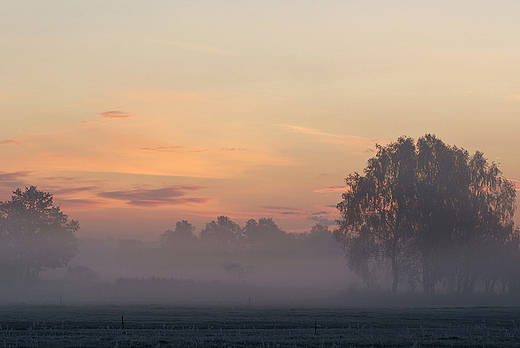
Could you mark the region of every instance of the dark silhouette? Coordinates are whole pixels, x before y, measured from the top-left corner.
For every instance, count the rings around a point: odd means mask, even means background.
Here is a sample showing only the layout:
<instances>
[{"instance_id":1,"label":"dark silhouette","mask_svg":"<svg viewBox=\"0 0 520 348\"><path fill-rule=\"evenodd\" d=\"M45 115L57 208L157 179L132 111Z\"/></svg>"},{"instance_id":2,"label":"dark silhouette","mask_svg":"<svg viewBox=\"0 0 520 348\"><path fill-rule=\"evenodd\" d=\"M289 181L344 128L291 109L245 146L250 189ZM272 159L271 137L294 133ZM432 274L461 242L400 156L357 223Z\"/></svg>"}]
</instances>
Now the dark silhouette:
<instances>
[{"instance_id":1,"label":"dark silhouette","mask_svg":"<svg viewBox=\"0 0 520 348\"><path fill-rule=\"evenodd\" d=\"M161 237L161 239L165 245L172 247L180 246L183 247L187 244L192 245L195 243L196 237L194 234L195 226L190 223L186 220L177 221L174 230L166 230Z\"/></svg>"},{"instance_id":2,"label":"dark silhouette","mask_svg":"<svg viewBox=\"0 0 520 348\"><path fill-rule=\"evenodd\" d=\"M226 216L219 216L216 221L214 220L206 224L205 228L200 231L200 239L202 243L207 249L209 251L213 253L232 254L237 252L241 247L242 235L242 231L239 225Z\"/></svg>"},{"instance_id":3,"label":"dark silhouette","mask_svg":"<svg viewBox=\"0 0 520 348\"><path fill-rule=\"evenodd\" d=\"M280 254L289 253L294 245L289 245L295 242L292 237L284 231L280 229L274 221L270 218L261 218L257 221L253 219L248 220L242 230L243 237L249 254L253 256L260 257L264 254L272 255L274 253Z\"/></svg>"},{"instance_id":4,"label":"dark silhouette","mask_svg":"<svg viewBox=\"0 0 520 348\"><path fill-rule=\"evenodd\" d=\"M512 183L504 178L495 163L488 163L481 152L470 155L465 149L447 145L433 135L425 135L416 141L405 136L385 146L377 145L377 154L369 160L362 176L357 172L346 177L347 189L338 205L341 215L336 237L345 244L350 267L370 281L374 271L387 268L392 278L392 291L396 291L404 275L412 287L418 284L423 287L425 293L434 294L436 284L442 281L446 289L458 293L472 293L478 284L495 285L497 281L506 282L499 266L501 251L513 242L513 218L516 192ZM490 267L492 261L497 267Z\"/></svg>"},{"instance_id":5,"label":"dark silhouette","mask_svg":"<svg viewBox=\"0 0 520 348\"><path fill-rule=\"evenodd\" d=\"M0 262L4 276L23 278L38 278L41 271L66 266L76 253L78 244L75 232L80 228L77 220L69 220L67 215L62 212L59 207L53 206L53 195L49 193L38 190L34 185L22 191L21 189L14 190L11 200L0 203L0 238L1 258Z\"/></svg>"}]
</instances>

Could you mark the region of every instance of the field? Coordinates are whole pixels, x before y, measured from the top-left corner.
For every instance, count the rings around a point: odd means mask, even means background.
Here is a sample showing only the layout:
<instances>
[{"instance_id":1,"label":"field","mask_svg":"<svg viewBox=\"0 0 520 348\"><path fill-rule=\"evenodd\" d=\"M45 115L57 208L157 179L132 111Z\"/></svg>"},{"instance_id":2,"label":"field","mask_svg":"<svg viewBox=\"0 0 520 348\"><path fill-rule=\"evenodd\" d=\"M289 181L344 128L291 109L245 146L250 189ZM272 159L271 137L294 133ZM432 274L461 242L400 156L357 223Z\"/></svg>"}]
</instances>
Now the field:
<instances>
[{"instance_id":1,"label":"field","mask_svg":"<svg viewBox=\"0 0 520 348\"><path fill-rule=\"evenodd\" d=\"M360 308L344 309L237 308L221 307L180 307L143 305L73 306L23 306L0 306L0 346L7 347L262 347L490 347L518 347L520 343L520 307L421 308L365 309Z\"/></svg>"}]
</instances>

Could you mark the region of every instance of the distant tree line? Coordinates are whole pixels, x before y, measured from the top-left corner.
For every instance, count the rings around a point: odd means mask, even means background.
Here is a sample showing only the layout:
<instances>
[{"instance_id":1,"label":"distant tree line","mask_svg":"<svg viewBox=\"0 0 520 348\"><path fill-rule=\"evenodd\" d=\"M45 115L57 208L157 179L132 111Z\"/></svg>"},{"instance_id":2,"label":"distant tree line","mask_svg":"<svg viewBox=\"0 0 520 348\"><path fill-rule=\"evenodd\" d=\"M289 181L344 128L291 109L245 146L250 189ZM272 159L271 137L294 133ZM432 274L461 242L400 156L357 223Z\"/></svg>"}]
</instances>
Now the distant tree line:
<instances>
[{"instance_id":1,"label":"distant tree line","mask_svg":"<svg viewBox=\"0 0 520 348\"><path fill-rule=\"evenodd\" d=\"M161 235L158 245L154 247L147 247L146 243L136 240L121 240L115 253L115 257L122 265L130 268L147 264L151 266L158 265L169 267L174 270L195 267L205 264L218 265L220 270L235 281L242 281L248 276L254 273L254 265L260 264L264 265L287 260L308 260L333 257L341 255L343 249L336 242L333 232L326 226L317 224L312 227L309 233L286 233L271 218L249 219L243 227L226 216L219 216L216 220L206 223L205 227L196 233L196 227L186 220L176 222L174 229L168 229Z\"/></svg>"},{"instance_id":2,"label":"distant tree line","mask_svg":"<svg viewBox=\"0 0 520 348\"><path fill-rule=\"evenodd\" d=\"M520 295L520 269L519 230L514 228L513 220L516 192L513 183L503 177L497 165L486 160L481 152L470 154L464 149L448 145L433 135L425 135L416 141L408 137L403 137L385 146L378 145L376 155L369 160L362 174L355 172L346 178L347 187L338 206L341 215L335 235L346 246L349 267L363 277L368 284L375 283L382 274L387 274L391 280L391 288L395 292L399 286L412 290L419 286L428 294L434 294L436 290L460 294L469 294L478 291L489 293L500 292Z\"/></svg>"}]
</instances>

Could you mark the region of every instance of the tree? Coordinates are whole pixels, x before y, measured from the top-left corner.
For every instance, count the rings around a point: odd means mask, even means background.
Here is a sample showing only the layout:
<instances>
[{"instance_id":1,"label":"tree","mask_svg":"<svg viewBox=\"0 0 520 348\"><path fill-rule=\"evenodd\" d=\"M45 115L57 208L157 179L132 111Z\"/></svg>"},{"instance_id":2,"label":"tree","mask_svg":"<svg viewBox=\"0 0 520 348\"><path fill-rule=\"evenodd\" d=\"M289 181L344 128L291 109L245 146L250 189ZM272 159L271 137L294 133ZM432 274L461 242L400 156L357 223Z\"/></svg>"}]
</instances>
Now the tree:
<instances>
[{"instance_id":1,"label":"tree","mask_svg":"<svg viewBox=\"0 0 520 348\"><path fill-rule=\"evenodd\" d=\"M0 202L0 246L2 250L4 268L9 268L20 277L38 278L40 271L47 269L55 269L67 265L77 252L78 243L75 233L79 228L78 220L69 220L68 216L62 212L59 206L54 206L52 194L38 190L35 186L31 186L23 191L19 188L13 192L11 200Z\"/></svg>"},{"instance_id":2,"label":"tree","mask_svg":"<svg viewBox=\"0 0 520 348\"><path fill-rule=\"evenodd\" d=\"M377 145L377 155L369 160L364 172L364 176L357 173L351 174L346 178L347 190L342 196L344 200L337 205L342 215L337 233L339 239L345 242L348 250L349 265L356 271L368 277L369 262L374 261L389 261L393 280L392 291L396 292L400 274L410 254L410 235L412 231L412 221L414 213L414 200L415 190L413 177L416 165L414 143L412 139L402 137L396 142L385 146Z\"/></svg>"},{"instance_id":3,"label":"tree","mask_svg":"<svg viewBox=\"0 0 520 348\"><path fill-rule=\"evenodd\" d=\"M335 241L334 235L329 229L327 225L317 223L311 227L310 233L306 233L298 234L298 241L300 245L300 248L303 253L302 256L306 258L309 257L318 258L336 256L342 253L342 248Z\"/></svg>"},{"instance_id":4,"label":"tree","mask_svg":"<svg viewBox=\"0 0 520 348\"><path fill-rule=\"evenodd\" d=\"M290 240L286 232L280 229L278 225L270 218L261 218L257 221L253 219L248 220L242 231L245 242L249 248L249 252L255 254L263 254L272 255L273 253L280 254L287 252L288 245Z\"/></svg>"},{"instance_id":5,"label":"tree","mask_svg":"<svg viewBox=\"0 0 520 348\"><path fill-rule=\"evenodd\" d=\"M250 266L246 266L238 262L230 261L226 261L220 265L221 269L225 271L231 278L235 283L242 283L246 277L250 276L254 271L254 267Z\"/></svg>"},{"instance_id":6,"label":"tree","mask_svg":"<svg viewBox=\"0 0 520 348\"><path fill-rule=\"evenodd\" d=\"M158 257L162 258L164 262L168 263L173 266L179 266L198 263L199 259L195 256L200 252L199 244L199 240L194 233L196 227L186 220L176 222L174 230L166 230L160 238L161 244L159 250Z\"/></svg>"},{"instance_id":7,"label":"tree","mask_svg":"<svg viewBox=\"0 0 520 348\"><path fill-rule=\"evenodd\" d=\"M241 227L226 216L219 216L216 221L214 220L206 224L205 228L200 231L200 241L213 252L220 252L231 253L237 249L240 245L240 241L242 237Z\"/></svg>"},{"instance_id":8,"label":"tree","mask_svg":"<svg viewBox=\"0 0 520 348\"><path fill-rule=\"evenodd\" d=\"M190 223L186 220L177 221L174 230L166 230L161 237L161 241L168 247L192 247L196 240L196 236L194 234L195 226Z\"/></svg>"},{"instance_id":9,"label":"tree","mask_svg":"<svg viewBox=\"0 0 520 348\"><path fill-rule=\"evenodd\" d=\"M433 294L436 284L443 279L460 292L471 292L482 278L486 262L483 256L492 254L492 247L506 243L513 230L513 216L515 209L515 190L511 182L503 178L496 164L489 164L480 151L471 156L465 149L447 145L433 135L424 135L416 143L411 138L403 137L385 146L377 145L377 155L369 160L363 175L355 173L346 177L347 189L338 205L341 215L336 233L338 239L345 243L350 266L359 273L369 274L369 265L379 261L389 267L393 279L392 290L396 291L402 274L408 275L409 281L419 283L426 293Z\"/></svg>"}]
</instances>

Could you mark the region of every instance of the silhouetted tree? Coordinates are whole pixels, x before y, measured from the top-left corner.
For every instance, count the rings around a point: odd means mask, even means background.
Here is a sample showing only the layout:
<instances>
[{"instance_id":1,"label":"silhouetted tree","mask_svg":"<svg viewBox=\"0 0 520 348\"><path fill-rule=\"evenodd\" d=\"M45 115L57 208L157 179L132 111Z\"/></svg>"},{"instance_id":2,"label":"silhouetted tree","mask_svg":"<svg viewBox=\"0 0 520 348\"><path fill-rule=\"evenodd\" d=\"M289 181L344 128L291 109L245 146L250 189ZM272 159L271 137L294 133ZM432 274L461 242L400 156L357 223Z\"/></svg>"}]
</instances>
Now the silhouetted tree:
<instances>
[{"instance_id":1,"label":"silhouetted tree","mask_svg":"<svg viewBox=\"0 0 520 348\"><path fill-rule=\"evenodd\" d=\"M190 223L186 220L177 221L174 230L167 230L161 235L161 240L165 246L169 247L191 247L195 243L197 238L194 234L195 226Z\"/></svg>"},{"instance_id":2,"label":"silhouetted tree","mask_svg":"<svg viewBox=\"0 0 520 348\"><path fill-rule=\"evenodd\" d=\"M200 258L197 256L201 251L199 247L200 241L194 234L195 226L190 223L187 220L177 221L174 230L166 230L162 235L160 239L160 245L159 252L157 256L161 259L161 263L169 264L176 267L183 266L190 264L192 265L199 262Z\"/></svg>"},{"instance_id":3,"label":"silhouetted tree","mask_svg":"<svg viewBox=\"0 0 520 348\"><path fill-rule=\"evenodd\" d=\"M277 253L283 253L288 251L294 245L289 245L290 238L286 232L280 229L276 223L270 218L261 218L257 221L253 219L248 220L242 231L245 242L249 248L249 252L254 254ZM291 242L295 242L292 239Z\"/></svg>"},{"instance_id":4,"label":"silhouetted tree","mask_svg":"<svg viewBox=\"0 0 520 348\"><path fill-rule=\"evenodd\" d=\"M417 141L417 198L416 237L421 277L419 282L427 293L434 294L435 284L443 279L454 286L453 290L459 293L471 293L480 281L488 282L499 269L489 266L496 264L497 254L512 235L516 193L512 183L505 179L495 163L488 163L480 151L470 155L466 150L446 144L434 136L428 134Z\"/></svg>"},{"instance_id":5,"label":"silhouetted tree","mask_svg":"<svg viewBox=\"0 0 520 348\"><path fill-rule=\"evenodd\" d=\"M219 216L216 221L214 220L206 224L205 228L200 231L200 239L203 244L213 252L222 252L231 253L237 250L241 246L242 231L239 225L226 216Z\"/></svg>"},{"instance_id":6,"label":"silhouetted tree","mask_svg":"<svg viewBox=\"0 0 520 348\"><path fill-rule=\"evenodd\" d=\"M460 293L473 291L477 283L482 280L486 269L489 277L489 263L495 251L507 242L513 230L513 216L515 208L515 191L511 182L503 178L496 164L487 162L480 151L471 156L466 150L447 145L433 135L425 135L415 143L411 138L401 137L397 141L384 146L377 145L377 155L369 160L363 175L354 172L346 178L347 190L338 206L341 214L337 236L346 246L351 267L358 272L367 271L370 263L380 260L389 265L393 279L392 290L396 291L402 272L421 285L426 293L433 294L436 283L444 279L448 285Z\"/></svg>"},{"instance_id":7,"label":"silhouetted tree","mask_svg":"<svg viewBox=\"0 0 520 348\"><path fill-rule=\"evenodd\" d=\"M337 205L342 215L337 233L339 239L345 242L350 265L354 270L367 276L370 261L389 261L393 278L392 291L396 292L400 274L411 253L413 219L416 214L415 189L414 180L416 164L414 143L412 139L403 137L385 147L377 145L377 155L369 160L364 172L364 176L357 173L351 174L346 178L347 190L342 196L344 200Z\"/></svg>"},{"instance_id":8,"label":"silhouetted tree","mask_svg":"<svg viewBox=\"0 0 520 348\"><path fill-rule=\"evenodd\" d=\"M59 268L67 265L77 252L78 243L75 233L79 228L78 220L69 220L67 215L62 212L59 207L54 206L52 194L38 190L35 186L31 186L23 191L19 189L13 191L12 200L0 202L0 247L4 266L16 271L20 277L37 278L41 270Z\"/></svg>"}]
</instances>

